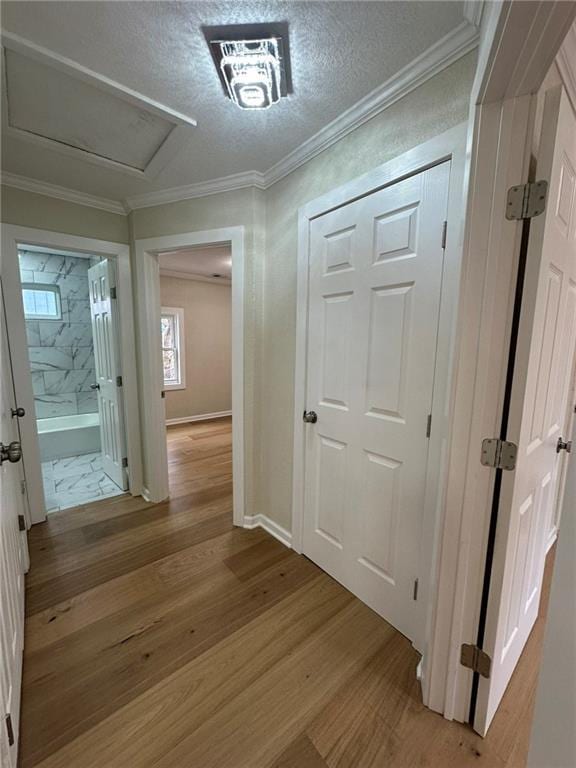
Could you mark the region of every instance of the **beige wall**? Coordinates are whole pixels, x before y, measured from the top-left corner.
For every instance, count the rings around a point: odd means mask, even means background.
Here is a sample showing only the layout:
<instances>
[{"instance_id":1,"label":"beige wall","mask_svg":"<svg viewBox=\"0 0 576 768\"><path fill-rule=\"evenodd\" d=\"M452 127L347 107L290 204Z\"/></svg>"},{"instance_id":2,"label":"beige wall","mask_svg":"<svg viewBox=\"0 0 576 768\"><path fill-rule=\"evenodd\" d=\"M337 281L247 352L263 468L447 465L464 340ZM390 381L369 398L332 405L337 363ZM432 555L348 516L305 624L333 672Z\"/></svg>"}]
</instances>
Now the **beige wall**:
<instances>
[{"instance_id":1,"label":"beige wall","mask_svg":"<svg viewBox=\"0 0 576 768\"><path fill-rule=\"evenodd\" d=\"M291 525L292 454L296 300L297 232L298 209L307 202L466 120L468 115L470 91L475 70L475 54L470 54L447 69L269 189L266 196L266 256L264 298L261 407L263 424L268 425L261 435L260 511L288 529Z\"/></svg>"},{"instance_id":2,"label":"beige wall","mask_svg":"<svg viewBox=\"0 0 576 768\"><path fill-rule=\"evenodd\" d=\"M475 53L463 58L264 192L251 188L137 210L130 214L127 221L131 243L136 239L240 225L245 226L245 432L246 514L264 513L284 527L291 528L290 514L292 470L293 376L295 341L297 237L297 217L299 207L327 191L350 180L467 119L470 93L475 66ZM59 201L39 205L31 199L26 206L16 198L25 193L11 190L3 210L3 220L119 241L127 222L121 217Z\"/></svg>"},{"instance_id":3,"label":"beige wall","mask_svg":"<svg viewBox=\"0 0 576 768\"><path fill-rule=\"evenodd\" d=\"M260 360L262 320L264 225L264 192L251 188L137 210L131 213L129 217L133 240L164 235L244 225L245 232L244 255L245 264L244 275L245 288L244 327L245 332L244 359L245 417L244 421L245 485L246 514L254 514L259 507L257 480L259 476L259 445L256 439L261 430L260 411L256 406L257 398L256 388L261 366Z\"/></svg>"},{"instance_id":4,"label":"beige wall","mask_svg":"<svg viewBox=\"0 0 576 768\"><path fill-rule=\"evenodd\" d=\"M125 216L6 186L1 186L1 221L4 223L111 241L125 244L129 242L128 218Z\"/></svg>"},{"instance_id":5,"label":"beige wall","mask_svg":"<svg viewBox=\"0 0 576 768\"><path fill-rule=\"evenodd\" d=\"M181 390L166 390L166 419L173 419L231 410L231 285L161 276L160 283L161 302L163 306L178 307L184 310L186 388Z\"/></svg>"}]
</instances>

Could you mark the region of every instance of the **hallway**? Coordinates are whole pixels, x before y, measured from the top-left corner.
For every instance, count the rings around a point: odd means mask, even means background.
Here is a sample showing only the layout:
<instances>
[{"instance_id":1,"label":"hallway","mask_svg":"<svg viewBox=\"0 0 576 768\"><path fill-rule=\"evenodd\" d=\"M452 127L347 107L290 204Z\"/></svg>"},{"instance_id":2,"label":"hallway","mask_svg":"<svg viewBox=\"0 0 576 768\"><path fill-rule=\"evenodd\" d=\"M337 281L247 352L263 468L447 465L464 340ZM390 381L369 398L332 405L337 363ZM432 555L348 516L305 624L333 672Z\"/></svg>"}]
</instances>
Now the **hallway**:
<instances>
[{"instance_id":1,"label":"hallway","mask_svg":"<svg viewBox=\"0 0 576 768\"><path fill-rule=\"evenodd\" d=\"M526 757L543 622L538 622L487 739L483 740L466 727L448 722L422 706L415 670L419 657L405 638L304 557L296 555L261 530L244 530L232 527L231 490L231 423L228 419L177 426L168 430L171 500L155 506L127 495L56 513L30 531L31 570L28 576L21 754L21 768L288 768L441 766L446 768L523 766ZM549 557L545 594L547 598L551 562Z\"/></svg>"}]
</instances>

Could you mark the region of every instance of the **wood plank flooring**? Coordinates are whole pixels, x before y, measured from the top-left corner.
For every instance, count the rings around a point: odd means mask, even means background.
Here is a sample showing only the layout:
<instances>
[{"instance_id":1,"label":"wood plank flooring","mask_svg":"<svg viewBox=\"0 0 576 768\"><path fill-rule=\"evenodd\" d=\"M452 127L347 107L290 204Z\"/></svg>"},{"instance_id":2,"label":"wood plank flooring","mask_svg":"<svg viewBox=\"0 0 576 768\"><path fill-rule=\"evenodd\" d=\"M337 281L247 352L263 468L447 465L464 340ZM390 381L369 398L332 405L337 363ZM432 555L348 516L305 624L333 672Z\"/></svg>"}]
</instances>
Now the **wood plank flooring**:
<instances>
[{"instance_id":1,"label":"wood plank flooring","mask_svg":"<svg viewBox=\"0 0 576 768\"><path fill-rule=\"evenodd\" d=\"M156 505L126 496L57 513L30 531L31 570L27 580L27 614L20 765L24 768L359 768L412 768L418 766L507 768L525 766L544 619L539 620L487 739L482 740L467 727L446 721L423 707L415 672L419 657L405 638L304 557L294 554L261 530L233 529L231 503L231 425L229 419L173 427L168 431L171 501Z\"/></svg>"}]
</instances>

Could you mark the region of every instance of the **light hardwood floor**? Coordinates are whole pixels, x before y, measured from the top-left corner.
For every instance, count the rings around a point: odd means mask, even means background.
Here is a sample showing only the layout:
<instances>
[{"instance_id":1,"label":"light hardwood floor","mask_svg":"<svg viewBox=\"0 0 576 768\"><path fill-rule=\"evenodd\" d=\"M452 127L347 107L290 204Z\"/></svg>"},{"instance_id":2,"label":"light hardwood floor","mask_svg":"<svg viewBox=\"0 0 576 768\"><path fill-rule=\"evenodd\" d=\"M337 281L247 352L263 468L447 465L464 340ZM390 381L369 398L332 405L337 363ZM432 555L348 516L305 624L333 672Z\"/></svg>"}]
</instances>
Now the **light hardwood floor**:
<instances>
[{"instance_id":1,"label":"light hardwood floor","mask_svg":"<svg viewBox=\"0 0 576 768\"><path fill-rule=\"evenodd\" d=\"M30 532L31 570L27 580L27 612L21 747L21 768L340 768L412 768L418 766L507 768L525 765L543 626L540 618L487 738L483 741L466 726L448 722L423 707L415 672L419 657L406 639L303 556L295 555L261 530L233 529L231 511L231 428L229 419L170 428L168 432L171 500L155 506L126 496L56 513Z\"/></svg>"}]
</instances>

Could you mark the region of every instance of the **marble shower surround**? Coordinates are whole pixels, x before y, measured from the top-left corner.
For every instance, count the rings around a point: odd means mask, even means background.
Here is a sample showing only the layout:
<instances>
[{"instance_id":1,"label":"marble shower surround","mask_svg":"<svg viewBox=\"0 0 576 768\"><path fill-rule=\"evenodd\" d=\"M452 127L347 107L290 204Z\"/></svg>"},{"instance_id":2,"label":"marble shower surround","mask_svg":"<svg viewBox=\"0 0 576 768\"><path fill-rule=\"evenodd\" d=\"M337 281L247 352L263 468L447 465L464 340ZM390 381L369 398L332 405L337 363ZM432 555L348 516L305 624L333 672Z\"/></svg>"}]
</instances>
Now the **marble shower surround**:
<instances>
[{"instance_id":1,"label":"marble shower surround","mask_svg":"<svg viewBox=\"0 0 576 768\"><path fill-rule=\"evenodd\" d=\"M88 268L97 260L21 250L19 254L21 279L23 283L56 284L60 289L62 320L26 320L28 351L32 374L36 414L37 418L45 418L83 413L97 412L98 408L96 392L90 389L90 385L95 383L94 354L89 299Z\"/></svg>"}]
</instances>

